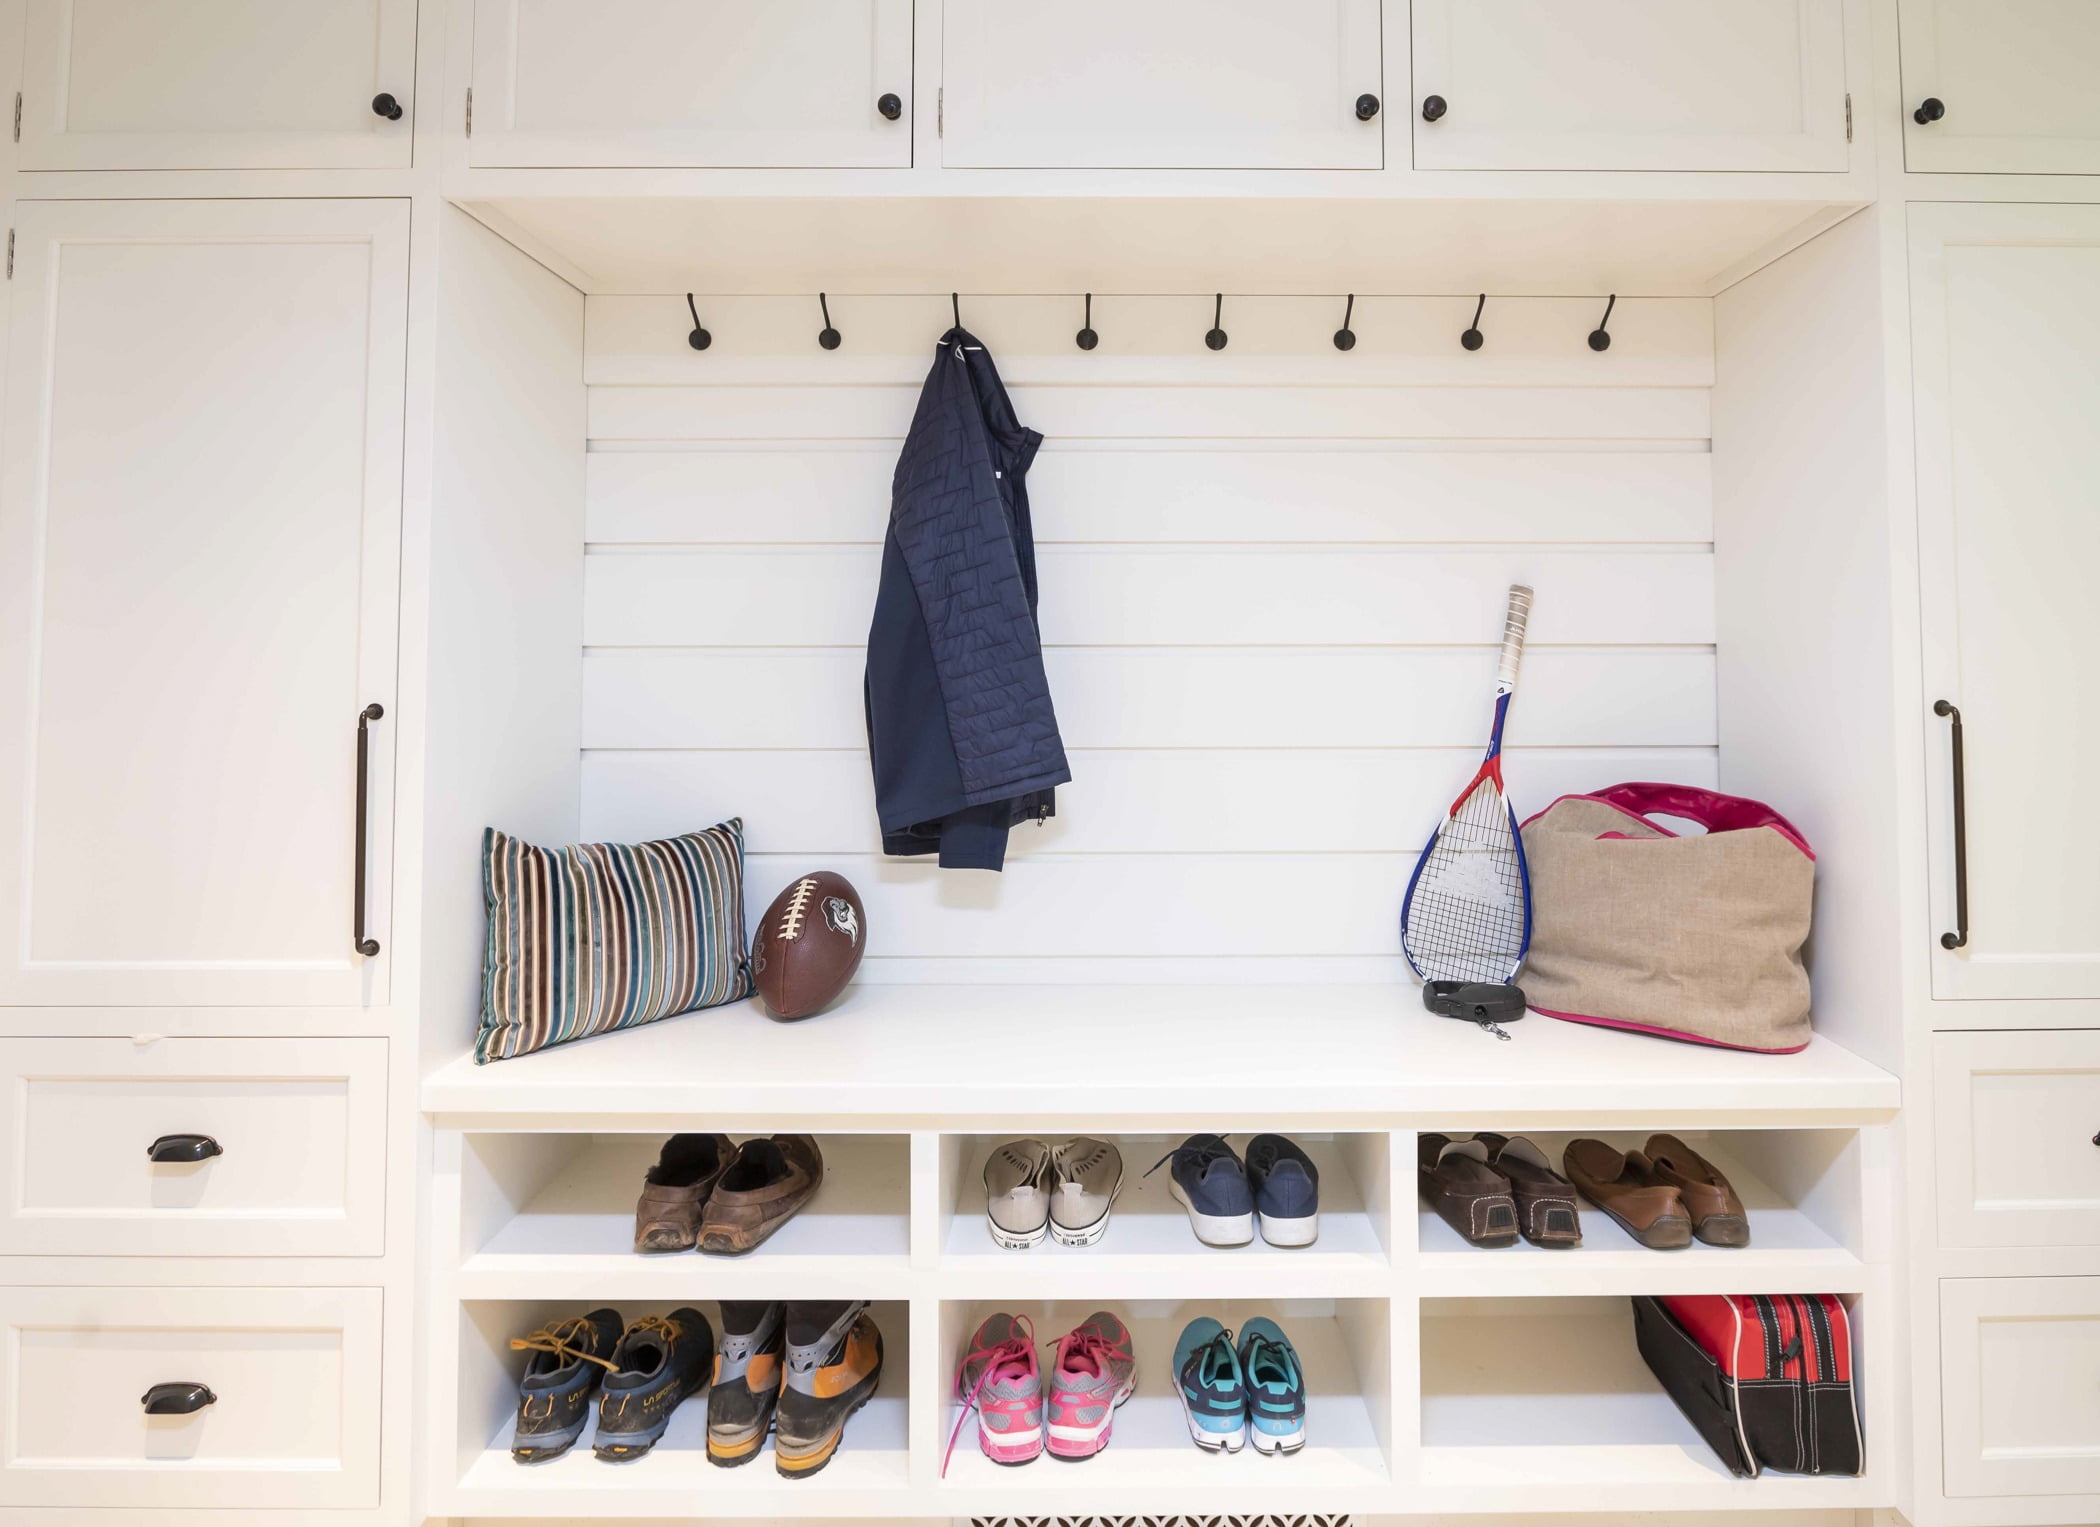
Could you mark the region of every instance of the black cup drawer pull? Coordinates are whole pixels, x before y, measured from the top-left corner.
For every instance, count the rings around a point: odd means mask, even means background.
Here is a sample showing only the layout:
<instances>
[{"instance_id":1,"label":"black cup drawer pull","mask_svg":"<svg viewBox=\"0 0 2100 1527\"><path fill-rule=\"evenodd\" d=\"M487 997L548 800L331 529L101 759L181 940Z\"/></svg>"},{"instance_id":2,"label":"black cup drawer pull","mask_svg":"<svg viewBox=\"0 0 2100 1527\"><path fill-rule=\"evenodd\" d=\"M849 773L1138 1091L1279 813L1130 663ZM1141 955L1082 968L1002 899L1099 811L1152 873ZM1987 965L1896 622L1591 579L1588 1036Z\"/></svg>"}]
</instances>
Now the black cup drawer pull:
<instances>
[{"instance_id":1,"label":"black cup drawer pull","mask_svg":"<svg viewBox=\"0 0 2100 1527\"><path fill-rule=\"evenodd\" d=\"M1934 702L1933 714L1951 720L1951 768L1956 927L1954 931L1941 933L1939 942L1948 950L1960 949L1968 943L1970 930L1968 903L1964 741L1962 716L1958 708L1945 699Z\"/></svg>"},{"instance_id":2,"label":"black cup drawer pull","mask_svg":"<svg viewBox=\"0 0 2100 1527\"><path fill-rule=\"evenodd\" d=\"M210 1135L185 1133L159 1136L148 1148L149 1159L156 1163L198 1163L223 1154L223 1147Z\"/></svg>"},{"instance_id":3,"label":"black cup drawer pull","mask_svg":"<svg viewBox=\"0 0 2100 1527\"><path fill-rule=\"evenodd\" d=\"M191 1414L217 1402L217 1396L206 1384L191 1382L172 1382L153 1385L142 1397L142 1406L147 1415Z\"/></svg>"},{"instance_id":4,"label":"black cup drawer pull","mask_svg":"<svg viewBox=\"0 0 2100 1527\"><path fill-rule=\"evenodd\" d=\"M380 951L380 943L367 935L365 919L368 819L369 725L385 716L383 706L373 702L359 711L356 748L353 889L353 943L357 953L366 957L376 956Z\"/></svg>"}]
</instances>

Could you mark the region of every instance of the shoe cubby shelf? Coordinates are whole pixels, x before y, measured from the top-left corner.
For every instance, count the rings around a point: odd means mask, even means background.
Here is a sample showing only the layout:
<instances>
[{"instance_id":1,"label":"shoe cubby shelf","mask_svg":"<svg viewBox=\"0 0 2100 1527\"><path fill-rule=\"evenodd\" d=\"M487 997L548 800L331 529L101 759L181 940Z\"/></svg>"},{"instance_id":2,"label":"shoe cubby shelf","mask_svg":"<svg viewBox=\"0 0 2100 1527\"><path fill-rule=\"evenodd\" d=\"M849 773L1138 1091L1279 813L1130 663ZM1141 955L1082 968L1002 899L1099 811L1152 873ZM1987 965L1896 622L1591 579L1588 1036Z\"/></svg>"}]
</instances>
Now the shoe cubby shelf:
<instances>
[{"instance_id":1,"label":"shoe cubby shelf","mask_svg":"<svg viewBox=\"0 0 2100 1527\"><path fill-rule=\"evenodd\" d=\"M1624 1498L1652 1510L1863 1508L1893 1504L1895 1371L1875 1326L1893 1293L1888 1174L1895 1081L1826 1040L1795 1056L1753 1057L1532 1019L1507 1044L1409 1007L1399 992L862 988L820 1021L778 1026L747 1008L722 1009L479 1069L462 1061L432 1074L423 1097L433 1125L429 1510L455 1519L958 1518L989 1515L1562 1513ZM521 1358L506 1343L547 1318L609 1304L628 1316L724 1299L869 1298L888 1350L882 1385L820 1475L784 1480L767 1460L723 1470L704 1459L705 1402L688 1400L655 1451L625 1465L600 1462L584 1443L564 1459L522 1467L507 1452ZM1859 1478L1730 1478L1684 1422L1634 1348L1629 1294L1835 1292L1853 1306L1869 1473ZM1729 1176L1748 1209L1751 1246L1649 1251L1584 1202L1580 1248L1470 1247L1416 1197L1417 1135L1525 1133L1555 1161L1577 1135L1635 1149L1654 1131L1676 1132ZM1139 1384L1097 1457L1000 1468L984 1457L967 1420L944 1478L941 1459L956 1419L955 1366L978 1321L995 1310L1028 1315L1045 1343L1104 1307L1132 1328ZM753 1252L737 1257L631 1252L634 1203L664 1137L677 1131L814 1132L828 1169L816 1199ZM1170 1371L1174 1337L1193 1315L1275 1318L1297 1345L1310 1376L1307 1447L1287 1457L1201 1453L1189 1439ZM1288 1134L1321 1172L1320 1233L1309 1247L1202 1245L1154 1162L1195 1131ZM997 1247L985 1227L984 1161L1004 1141L1085 1135L1115 1143L1125 1172L1105 1236L1092 1246ZM987 1034L1054 1033L1017 1082L987 1079Z\"/></svg>"}]
</instances>

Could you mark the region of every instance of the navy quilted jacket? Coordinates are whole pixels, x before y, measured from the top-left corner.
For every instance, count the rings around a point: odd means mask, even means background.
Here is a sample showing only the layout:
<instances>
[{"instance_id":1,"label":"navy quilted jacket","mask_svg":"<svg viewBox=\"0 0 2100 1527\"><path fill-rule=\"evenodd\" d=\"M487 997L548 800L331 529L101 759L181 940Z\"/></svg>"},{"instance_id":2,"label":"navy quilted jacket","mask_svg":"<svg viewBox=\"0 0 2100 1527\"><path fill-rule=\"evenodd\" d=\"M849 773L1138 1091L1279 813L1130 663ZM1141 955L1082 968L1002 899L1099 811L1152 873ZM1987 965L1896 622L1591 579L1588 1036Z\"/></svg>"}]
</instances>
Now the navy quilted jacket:
<instances>
[{"instance_id":1,"label":"navy quilted jacket","mask_svg":"<svg viewBox=\"0 0 2100 1527\"><path fill-rule=\"evenodd\" d=\"M1071 778L1047 686L1036 619L1037 592L1033 540L1023 478L1043 437L1019 424L990 355L970 334L957 327L942 336L893 479L893 501L867 655L865 703L879 819L887 855L938 854L942 867L1000 869L1011 824L1052 814L1055 786Z\"/></svg>"}]
</instances>

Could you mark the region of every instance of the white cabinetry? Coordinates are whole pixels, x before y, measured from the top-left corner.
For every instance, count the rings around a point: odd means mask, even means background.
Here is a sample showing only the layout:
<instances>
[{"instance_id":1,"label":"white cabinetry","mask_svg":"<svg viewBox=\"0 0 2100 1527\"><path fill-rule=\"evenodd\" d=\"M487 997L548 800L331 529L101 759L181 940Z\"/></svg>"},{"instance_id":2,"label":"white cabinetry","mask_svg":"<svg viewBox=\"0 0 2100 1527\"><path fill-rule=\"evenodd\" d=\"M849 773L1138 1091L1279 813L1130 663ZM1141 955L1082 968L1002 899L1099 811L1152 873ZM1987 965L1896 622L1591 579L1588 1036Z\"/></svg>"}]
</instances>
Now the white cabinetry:
<instances>
[{"instance_id":1,"label":"white cabinetry","mask_svg":"<svg viewBox=\"0 0 2100 1527\"><path fill-rule=\"evenodd\" d=\"M1945 1490L1950 1497L2100 1494L2100 1300L2100 1277L1948 1279L1941 1284ZM2082 1516L2052 1515L2034 1520L2087 1520Z\"/></svg>"},{"instance_id":2,"label":"white cabinetry","mask_svg":"<svg viewBox=\"0 0 2100 1527\"><path fill-rule=\"evenodd\" d=\"M18 207L0 498L0 937L0 1004L376 1006L387 999L393 728L384 717L371 727L364 913L376 956L353 948L359 712L394 701L408 220L405 202L27 202Z\"/></svg>"},{"instance_id":3,"label":"white cabinetry","mask_svg":"<svg viewBox=\"0 0 2100 1527\"><path fill-rule=\"evenodd\" d=\"M2100 750L2100 706L2092 677L2100 660L2100 600L2093 599L2089 573L2100 561L2100 367L2100 206L1914 206L1910 219L1925 697L1959 708L1965 753L1967 943L1947 949L1941 934L1959 935L1951 719L1925 714L1932 834L1934 996L1945 998L2100 998L2100 822L2069 784ZM2087 1022L2072 1007L2051 1015L2037 1006L2032 1026Z\"/></svg>"},{"instance_id":4,"label":"white cabinetry","mask_svg":"<svg viewBox=\"0 0 2100 1527\"><path fill-rule=\"evenodd\" d=\"M1317 4L1281 5L1271 0L1155 0L1138 6L1109 0L1077 0L1048 11L999 0L948 0L943 9L944 164L948 167L1377 168L1382 162L1383 97L1380 8L1376 0L1323 0Z\"/></svg>"},{"instance_id":5,"label":"white cabinetry","mask_svg":"<svg viewBox=\"0 0 2100 1527\"><path fill-rule=\"evenodd\" d=\"M19 158L24 170L121 169L406 167L410 160L415 61L416 0L33 0L27 0Z\"/></svg>"},{"instance_id":6,"label":"white cabinetry","mask_svg":"<svg viewBox=\"0 0 2100 1527\"><path fill-rule=\"evenodd\" d=\"M1741 0L1727 5L1688 5L1672 0L1416 0L1412 7L1414 100L1396 104L1412 125L1417 169L1843 171L1848 160L1845 60L1841 0Z\"/></svg>"},{"instance_id":7,"label":"white cabinetry","mask_svg":"<svg viewBox=\"0 0 2100 1527\"><path fill-rule=\"evenodd\" d=\"M1902 0L1899 7L1906 167L1913 172L2022 172L2100 174L2100 7L2089 0Z\"/></svg>"},{"instance_id":8,"label":"white cabinetry","mask_svg":"<svg viewBox=\"0 0 2100 1527\"><path fill-rule=\"evenodd\" d=\"M2100 1246L2100 1152L2093 1140L2100 1127L2100 1031L1946 1032L1933 1037L1937 1118L1940 1244L1952 1247Z\"/></svg>"},{"instance_id":9,"label":"white cabinetry","mask_svg":"<svg viewBox=\"0 0 2100 1527\"><path fill-rule=\"evenodd\" d=\"M910 164L912 100L911 0L508 0L474 0L471 165L491 167L896 167Z\"/></svg>"}]
</instances>

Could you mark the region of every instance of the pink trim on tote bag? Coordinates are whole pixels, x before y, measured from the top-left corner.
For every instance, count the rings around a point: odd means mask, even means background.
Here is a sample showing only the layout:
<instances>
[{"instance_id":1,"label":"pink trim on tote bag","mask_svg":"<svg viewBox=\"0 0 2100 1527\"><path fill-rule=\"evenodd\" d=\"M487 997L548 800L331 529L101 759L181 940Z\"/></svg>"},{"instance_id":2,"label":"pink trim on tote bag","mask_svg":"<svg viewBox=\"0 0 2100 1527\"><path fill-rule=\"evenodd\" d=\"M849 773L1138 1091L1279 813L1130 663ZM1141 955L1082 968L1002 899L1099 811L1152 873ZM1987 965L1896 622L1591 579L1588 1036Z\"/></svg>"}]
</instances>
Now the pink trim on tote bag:
<instances>
[{"instance_id":1,"label":"pink trim on tote bag","mask_svg":"<svg viewBox=\"0 0 2100 1527\"><path fill-rule=\"evenodd\" d=\"M1757 1054L1794 1054L1806 1049L1811 1041L1794 1046L1769 1048L1731 1044L1686 1032L1624 1020L1562 1012L1533 1005L1529 1010L1563 1021L1630 1031L1703 1046Z\"/></svg>"},{"instance_id":2,"label":"pink trim on tote bag","mask_svg":"<svg viewBox=\"0 0 2100 1527\"><path fill-rule=\"evenodd\" d=\"M1786 818L1764 803L1683 785L1645 782L1619 784L1594 793L1563 795L1545 809L1571 799L1596 801L1638 821L1663 837L1681 836L1649 818L1651 813L1678 817L1701 824L1713 833L1771 827L1813 862L1816 856L1804 837ZM1547 813L1542 811L1525 820L1524 827Z\"/></svg>"}]
</instances>

